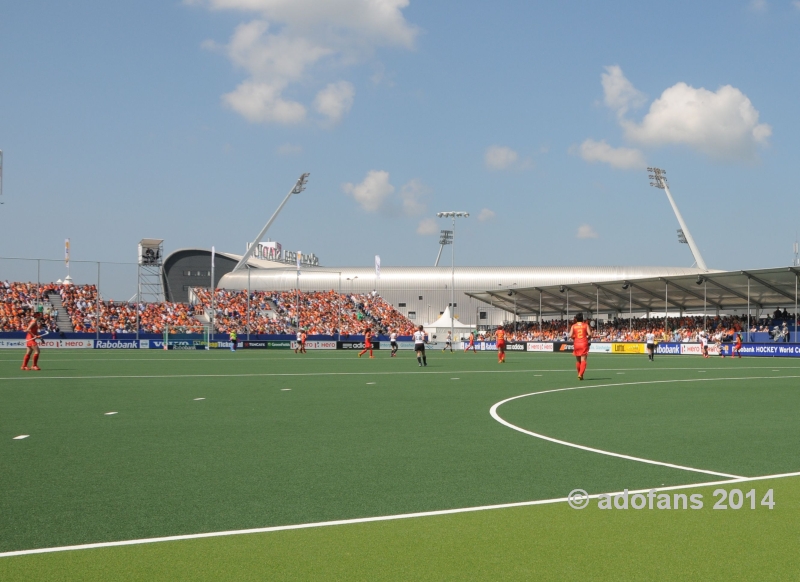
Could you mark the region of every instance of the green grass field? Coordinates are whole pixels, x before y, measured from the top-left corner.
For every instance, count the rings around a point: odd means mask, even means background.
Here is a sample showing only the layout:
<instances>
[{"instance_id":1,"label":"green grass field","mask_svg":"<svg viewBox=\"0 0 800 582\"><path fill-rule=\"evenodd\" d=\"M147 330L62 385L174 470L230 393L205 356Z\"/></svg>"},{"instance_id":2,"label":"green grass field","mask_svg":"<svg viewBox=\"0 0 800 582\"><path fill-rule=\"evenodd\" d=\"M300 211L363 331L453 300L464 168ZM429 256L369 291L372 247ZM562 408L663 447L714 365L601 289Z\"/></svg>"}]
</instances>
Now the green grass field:
<instances>
[{"instance_id":1,"label":"green grass field","mask_svg":"<svg viewBox=\"0 0 800 582\"><path fill-rule=\"evenodd\" d=\"M429 367L419 368L410 351L392 359L385 350L372 361L347 352L318 351L301 357L289 351L47 351L41 358L42 373L19 371L21 352L0 352L0 554L0 580L314 580L800 579L800 478L794 476L725 484L724 489L755 490L756 508L712 510L714 486L697 485L709 482L800 472L800 363L785 359L711 359L665 356L649 362L645 356L592 354L585 382L577 382L572 356L558 354L509 354L507 365L498 366L495 355L429 352ZM592 494L683 485L698 487L669 493L703 494L703 510L600 510L595 499L583 510L574 510L565 501L380 521L288 529L284 526L561 499L577 487ZM8 553L35 549L263 528L275 531L13 556ZM497 407L497 415L517 431L493 418L489 409L506 398L560 389L513 400ZM773 489L774 509L759 504L768 489ZM640 459L634 460L577 448L566 443ZM564 442L552 442L520 431L528 431Z\"/></svg>"}]
</instances>

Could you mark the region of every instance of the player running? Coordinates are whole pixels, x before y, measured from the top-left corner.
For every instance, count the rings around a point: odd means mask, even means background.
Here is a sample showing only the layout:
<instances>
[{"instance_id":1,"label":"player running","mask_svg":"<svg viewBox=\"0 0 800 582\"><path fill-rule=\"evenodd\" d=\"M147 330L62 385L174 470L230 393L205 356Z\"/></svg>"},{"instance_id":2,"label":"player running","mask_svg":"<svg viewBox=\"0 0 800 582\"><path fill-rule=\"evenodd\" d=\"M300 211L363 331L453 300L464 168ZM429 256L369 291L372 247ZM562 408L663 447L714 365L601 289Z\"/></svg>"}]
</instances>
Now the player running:
<instances>
[{"instance_id":1,"label":"player running","mask_svg":"<svg viewBox=\"0 0 800 582\"><path fill-rule=\"evenodd\" d=\"M742 340L741 333L737 332L734 346L732 352L732 357L737 356L741 359L741 353L740 353L742 346Z\"/></svg>"},{"instance_id":2,"label":"player running","mask_svg":"<svg viewBox=\"0 0 800 582\"><path fill-rule=\"evenodd\" d=\"M471 347L473 351L473 353L478 353L476 352L475 343L475 335L473 331L471 331L469 337L469 342L464 351L466 353L470 348Z\"/></svg>"},{"instance_id":3,"label":"player running","mask_svg":"<svg viewBox=\"0 0 800 582\"><path fill-rule=\"evenodd\" d=\"M428 341L428 335L424 330L423 326L419 324L418 330L414 332L413 337L415 347L414 347L418 363L420 367L427 366L427 361L425 353L425 345Z\"/></svg>"},{"instance_id":4,"label":"player running","mask_svg":"<svg viewBox=\"0 0 800 582\"><path fill-rule=\"evenodd\" d=\"M495 334L496 345L498 352L498 363L505 363L506 345L506 338L505 336L506 332L499 326Z\"/></svg>"},{"instance_id":5,"label":"player running","mask_svg":"<svg viewBox=\"0 0 800 582\"><path fill-rule=\"evenodd\" d=\"M653 329L649 329L645 337L646 345L646 349L649 361L654 361L655 345L655 335L652 330Z\"/></svg>"},{"instance_id":6,"label":"player running","mask_svg":"<svg viewBox=\"0 0 800 582\"><path fill-rule=\"evenodd\" d=\"M722 349L723 335L721 331L718 331L713 337L715 346L717 350L719 355L724 359L725 357L724 353Z\"/></svg>"},{"instance_id":7,"label":"player running","mask_svg":"<svg viewBox=\"0 0 800 582\"><path fill-rule=\"evenodd\" d=\"M294 350L295 353L297 354L301 347L302 341L302 330L298 329L297 333L296 334L296 346Z\"/></svg>"},{"instance_id":8,"label":"player running","mask_svg":"<svg viewBox=\"0 0 800 582\"><path fill-rule=\"evenodd\" d=\"M708 338L706 334L705 330L701 330L698 335L701 344L702 350L702 354L704 358L709 358L708 347Z\"/></svg>"},{"instance_id":9,"label":"player running","mask_svg":"<svg viewBox=\"0 0 800 582\"><path fill-rule=\"evenodd\" d=\"M237 333L235 329L232 329L229 334L230 345L230 349L232 352L236 352L237 344L237 337L238 339Z\"/></svg>"},{"instance_id":10,"label":"player running","mask_svg":"<svg viewBox=\"0 0 800 582\"><path fill-rule=\"evenodd\" d=\"M306 348L307 338L307 334L306 330L302 330L302 331L300 335L300 344L299 342L300 349L300 353L305 354L307 354Z\"/></svg>"},{"instance_id":11,"label":"player running","mask_svg":"<svg viewBox=\"0 0 800 582\"><path fill-rule=\"evenodd\" d=\"M589 350L589 341L591 338L591 329L588 323L584 322L582 313L578 313L575 318L575 323L571 326L568 337L574 340L574 348L573 352L576 358L576 367L578 374L578 380L583 381L586 368Z\"/></svg>"},{"instance_id":12,"label":"player running","mask_svg":"<svg viewBox=\"0 0 800 582\"><path fill-rule=\"evenodd\" d=\"M447 334L445 341L445 346L442 350L442 352L444 352L449 348L451 352L452 353L453 353L452 340L452 335L451 331L448 331Z\"/></svg>"},{"instance_id":13,"label":"player running","mask_svg":"<svg viewBox=\"0 0 800 582\"><path fill-rule=\"evenodd\" d=\"M398 349L398 345L397 340L398 335L396 331L392 330L390 334L390 339L391 353L390 357L395 357L397 353Z\"/></svg>"},{"instance_id":14,"label":"player running","mask_svg":"<svg viewBox=\"0 0 800 582\"><path fill-rule=\"evenodd\" d=\"M358 355L359 359L363 355L368 351L370 353L369 357L374 358L373 352L372 341L372 334L371 329L367 328L364 334L364 349Z\"/></svg>"},{"instance_id":15,"label":"player running","mask_svg":"<svg viewBox=\"0 0 800 582\"><path fill-rule=\"evenodd\" d=\"M33 354L33 361L32 370L39 371L38 362L40 351L37 341L42 337L39 332L39 324L38 320L40 316L39 313L35 313L26 329L26 351L21 369L22 370L29 371L28 364L31 354Z\"/></svg>"}]
</instances>

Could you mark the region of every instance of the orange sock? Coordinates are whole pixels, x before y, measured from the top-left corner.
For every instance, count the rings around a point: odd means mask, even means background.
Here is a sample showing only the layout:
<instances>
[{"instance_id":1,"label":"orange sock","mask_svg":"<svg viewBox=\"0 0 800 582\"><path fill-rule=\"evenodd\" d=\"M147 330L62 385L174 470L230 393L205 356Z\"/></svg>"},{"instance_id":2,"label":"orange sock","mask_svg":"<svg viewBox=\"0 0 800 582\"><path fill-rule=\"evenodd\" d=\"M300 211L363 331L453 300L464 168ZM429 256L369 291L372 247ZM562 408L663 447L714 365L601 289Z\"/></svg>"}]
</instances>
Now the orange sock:
<instances>
[{"instance_id":1,"label":"orange sock","mask_svg":"<svg viewBox=\"0 0 800 582\"><path fill-rule=\"evenodd\" d=\"M26 354L24 357L23 363L23 367L27 367L30 358L30 354Z\"/></svg>"},{"instance_id":2,"label":"orange sock","mask_svg":"<svg viewBox=\"0 0 800 582\"><path fill-rule=\"evenodd\" d=\"M582 376L584 375L586 369L587 363L588 362L584 361L580 363L579 371L579 375Z\"/></svg>"},{"instance_id":3,"label":"orange sock","mask_svg":"<svg viewBox=\"0 0 800 582\"><path fill-rule=\"evenodd\" d=\"M37 353L36 352L33 356L33 366L37 366L38 362L39 354Z\"/></svg>"}]
</instances>

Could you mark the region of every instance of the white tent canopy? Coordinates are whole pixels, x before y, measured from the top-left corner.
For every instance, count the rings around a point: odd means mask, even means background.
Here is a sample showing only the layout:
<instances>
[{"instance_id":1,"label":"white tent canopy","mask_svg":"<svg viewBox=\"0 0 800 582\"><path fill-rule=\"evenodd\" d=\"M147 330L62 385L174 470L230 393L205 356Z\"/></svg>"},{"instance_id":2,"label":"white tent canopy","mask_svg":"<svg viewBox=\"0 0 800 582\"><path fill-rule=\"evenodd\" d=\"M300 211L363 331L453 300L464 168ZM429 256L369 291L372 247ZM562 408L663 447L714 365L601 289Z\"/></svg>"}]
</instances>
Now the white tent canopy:
<instances>
[{"instance_id":1,"label":"white tent canopy","mask_svg":"<svg viewBox=\"0 0 800 582\"><path fill-rule=\"evenodd\" d=\"M445 333L451 329L451 324L455 333L462 332L472 329L472 326L459 322L458 320L451 317L449 305L439 318L434 322L425 324L425 328L428 332L437 334L441 333Z\"/></svg>"}]
</instances>

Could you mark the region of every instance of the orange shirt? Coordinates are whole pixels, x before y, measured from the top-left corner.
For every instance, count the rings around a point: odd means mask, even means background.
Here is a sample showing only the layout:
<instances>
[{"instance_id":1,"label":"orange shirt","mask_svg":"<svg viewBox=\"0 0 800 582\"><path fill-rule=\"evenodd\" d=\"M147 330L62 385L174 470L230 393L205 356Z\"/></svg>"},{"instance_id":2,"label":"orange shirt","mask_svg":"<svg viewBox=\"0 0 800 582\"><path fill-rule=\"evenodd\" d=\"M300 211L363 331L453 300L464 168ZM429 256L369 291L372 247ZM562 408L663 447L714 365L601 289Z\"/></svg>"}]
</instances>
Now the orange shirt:
<instances>
[{"instance_id":1,"label":"orange shirt","mask_svg":"<svg viewBox=\"0 0 800 582\"><path fill-rule=\"evenodd\" d=\"M496 335L496 342L499 343L505 343L505 331L503 330L497 330Z\"/></svg>"},{"instance_id":2,"label":"orange shirt","mask_svg":"<svg viewBox=\"0 0 800 582\"><path fill-rule=\"evenodd\" d=\"M584 344L588 343L588 324L585 322L580 322L573 325L571 333L571 336L574 340L574 344Z\"/></svg>"},{"instance_id":3,"label":"orange shirt","mask_svg":"<svg viewBox=\"0 0 800 582\"><path fill-rule=\"evenodd\" d=\"M39 335L38 324L34 321L30 326L27 332L26 339L32 339L38 335Z\"/></svg>"}]
</instances>

